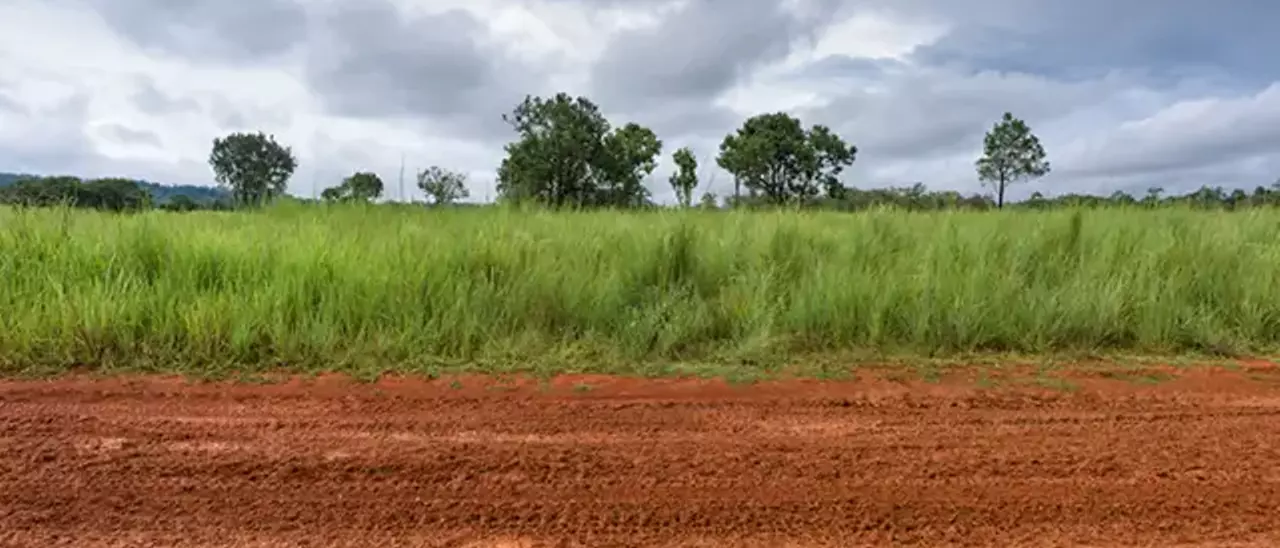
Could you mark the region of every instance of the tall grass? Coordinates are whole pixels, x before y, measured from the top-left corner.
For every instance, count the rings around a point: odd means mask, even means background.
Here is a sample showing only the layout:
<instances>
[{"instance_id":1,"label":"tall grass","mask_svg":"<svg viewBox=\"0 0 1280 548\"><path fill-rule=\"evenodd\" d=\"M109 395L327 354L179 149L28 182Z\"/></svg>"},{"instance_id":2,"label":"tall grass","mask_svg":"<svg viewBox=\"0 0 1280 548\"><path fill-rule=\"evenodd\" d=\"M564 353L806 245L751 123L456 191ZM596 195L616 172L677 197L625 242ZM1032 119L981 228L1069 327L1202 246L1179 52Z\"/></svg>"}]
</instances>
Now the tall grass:
<instances>
[{"instance_id":1,"label":"tall grass","mask_svg":"<svg viewBox=\"0 0 1280 548\"><path fill-rule=\"evenodd\" d=\"M580 370L608 363L740 360L854 349L879 353L936 356L985 351L1269 352L1280 342L1280 219L1271 214L1119 210L997 213L605 213L532 213L490 209L429 211L409 208L292 206L255 213L150 213L128 216L64 210L0 210L0 366L9 371L79 365L160 370L225 367L250 369L283 365L296 369L415 368L472 361L514 368L555 359Z\"/></svg>"}]
</instances>

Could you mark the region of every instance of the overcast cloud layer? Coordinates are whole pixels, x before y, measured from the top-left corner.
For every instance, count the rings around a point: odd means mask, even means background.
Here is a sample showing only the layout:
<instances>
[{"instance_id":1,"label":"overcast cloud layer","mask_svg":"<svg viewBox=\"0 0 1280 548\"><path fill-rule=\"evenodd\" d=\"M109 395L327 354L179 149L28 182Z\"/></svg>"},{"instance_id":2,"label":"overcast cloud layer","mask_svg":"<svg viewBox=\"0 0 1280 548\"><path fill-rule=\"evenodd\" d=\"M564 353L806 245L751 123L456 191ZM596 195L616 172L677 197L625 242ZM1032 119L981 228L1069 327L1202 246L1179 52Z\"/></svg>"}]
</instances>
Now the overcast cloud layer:
<instances>
[{"instance_id":1,"label":"overcast cloud layer","mask_svg":"<svg viewBox=\"0 0 1280 548\"><path fill-rule=\"evenodd\" d=\"M267 131L294 148L301 162L289 191L309 197L354 170L378 171L395 199L401 156L410 172L434 163L471 174L473 199L492 197L494 171L513 132L500 119L525 95L565 91L595 99L617 125L632 120L652 127L666 143L665 156L681 145L695 148L711 191L724 193L731 181L711 166L718 142L749 115L781 109L832 127L861 150L847 182L860 188L923 182L931 187L978 191L973 166L984 133L1006 109L1025 119L1041 137L1056 171L1013 194L1143 192L1151 185L1182 193L1204 184L1248 188L1271 184L1280 174L1280 37L1270 26L1280 18L1280 2L1256 0L1220 3L1188 0L628 0L8 0L0 5L0 171L134 177L168 183L212 184L206 160L212 138L233 131ZM666 159L651 183L656 198L669 202Z\"/></svg>"}]
</instances>

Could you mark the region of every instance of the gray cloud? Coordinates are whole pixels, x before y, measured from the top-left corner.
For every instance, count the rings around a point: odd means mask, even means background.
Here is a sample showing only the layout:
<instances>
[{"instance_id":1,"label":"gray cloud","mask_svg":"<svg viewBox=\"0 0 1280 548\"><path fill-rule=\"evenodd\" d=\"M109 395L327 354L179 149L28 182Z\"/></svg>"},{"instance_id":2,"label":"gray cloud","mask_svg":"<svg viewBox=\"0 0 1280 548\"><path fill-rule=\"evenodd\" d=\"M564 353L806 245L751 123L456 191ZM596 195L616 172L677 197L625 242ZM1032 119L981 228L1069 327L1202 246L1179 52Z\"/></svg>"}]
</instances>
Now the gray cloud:
<instances>
[{"instance_id":1,"label":"gray cloud","mask_svg":"<svg viewBox=\"0 0 1280 548\"><path fill-rule=\"evenodd\" d=\"M25 114L29 112L28 108L17 101L17 100L2 92L0 92L0 109L21 114Z\"/></svg>"},{"instance_id":2,"label":"gray cloud","mask_svg":"<svg viewBox=\"0 0 1280 548\"><path fill-rule=\"evenodd\" d=\"M302 48L306 82L330 113L347 117L408 119L445 127L456 133L489 138L509 131L499 118L526 94L547 92L536 68L508 59L501 50L483 45L486 28L469 13L458 10L423 16L409 14L392 0L322 2L294 0L265 0L248 9L238 3L204 0L54 0L92 8L120 35L151 52L183 56L199 62L270 63L281 55ZM197 110L196 98L164 96L150 81L141 81L135 101L147 112L158 113ZM230 108L214 99L211 113L223 127L241 127L265 113L280 122L288 117L256 109Z\"/></svg>"},{"instance_id":3,"label":"gray cloud","mask_svg":"<svg viewBox=\"0 0 1280 548\"><path fill-rule=\"evenodd\" d=\"M211 177L192 175L209 171L202 161L184 160L173 163L158 163L146 160L108 158L97 150L87 132L90 126L89 108L93 94L84 88L69 97L47 108L31 109L22 126L24 130L15 139L8 141L0 140L0 171L5 171L51 175L73 175L88 178L117 176L158 181L167 183L208 182ZM101 128L107 132L116 131L108 125ZM127 133L135 130L119 127Z\"/></svg>"},{"instance_id":4,"label":"gray cloud","mask_svg":"<svg viewBox=\"0 0 1280 548\"><path fill-rule=\"evenodd\" d=\"M955 69L919 69L880 77L875 91L853 91L823 107L797 113L808 123L825 123L860 147L859 161L846 180L860 187L903 185L920 180L933 187L974 191L979 189L972 163L981 152L982 136L1006 109L1027 120L1045 144L1056 171L1044 179L1015 189L1015 197L1038 191L1054 194L1070 192L1109 193L1117 189L1135 191L1158 185L1172 192L1185 192L1205 184L1249 188L1276 179L1276 153L1280 140L1280 86L1240 92L1235 96L1221 90L1208 95L1200 84L1152 89L1149 81L1117 72L1102 80L1066 81L1030 74L972 73Z\"/></svg>"},{"instance_id":5,"label":"gray cloud","mask_svg":"<svg viewBox=\"0 0 1280 548\"><path fill-rule=\"evenodd\" d=\"M132 96L132 100L137 107L144 112L155 115L163 115L177 113L198 111L200 107L199 102L190 97L174 97L167 94L157 88L153 79L140 75L137 79L137 89Z\"/></svg>"},{"instance_id":6,"label":"gray cloud","mask_svg":"<svg viewBox=\"0 0 1280 548\"><path fill-rule=\"evenodd\" d=\"M257 125L256 119L247 115L244 110L237 107L224 99L220 100L215 100L211 113L217 123L220 127L232 130L245 130Z\"/></svg>"},{"instance_id":7,"label":"gray cloud","mask_svg":"<svg viewBox=\"0 0 1280 548\"><path fill-rule=\"evenodd\" d=\"M1280 44L1272 22L1280 18L1280 4L1264 0L1241 0L1228 6L1196 2L1080 0L1071 2L1059 0L977 0L966 2L945 2L941 0L883 1L884 9L938 15L955 24L953 32L936 43L920 48L914 58L927 64L958 63L980 69L1029 72L1068 78L1093 78L1117 69L1142 70L1163 82L1208 73L1230 75L1248 86L1268 83L1280 75L1272 54Z\"/></svg>"},{"instance_id":8,"label":"gray cloud","mask_svg":"<svg viewBox=\"0 0 1280 548\"><path fill-rule=\"evenodd\" d=\"M818 84L832 80L849 79L864 81L873 81L884 77L890 73L909 70L903 62L893 59L857 58L844 55L828 55L806 65L791 76L797 81Z\"/></svg>"},{"instance_id":9,"label":"gray cloud","mask_svg":"<svg viewBox=\"0 0 1280 548\"><path fill-rule=\"evenodd\" d=\"M980 146L982 136L1004 111L1011 111L1036 127L1037 123L1056 118L1105 99L1120 86L1102 82L1068 84L1028 75L985 73L968 76L944 70L924 70L878 81L884 89L872 91L854 89L826 106L800 114L813 123L824 123L857 144L865 157L880 161L905 160L925 156L953 154Z\"/></svg>"},{"instance_id":10,"label":"gray cloud","mask_svg":"<svg viewBox=\"0 0 1280 548\"><path fill-rule=\"evenodd\" d=\"M26 125L21 135L8 142L0 142L0 165L5 170L33 173L58 174L77 174L96 153L85 131L90 94L82 91L50 107L29 110L29 117L40 122Z\"/></svg>"},{"instance_id":11,"label":"gray cloud","mask_svg":"<svg viewBox=\"0 0 1280 548\"><path fill-rule=\"evenodd\" d=\"M206 92L185 96L174 96L166 93L157 87L153 80L140 75L136 80L137 90L130 96L133 102L141 111L151 115L162 116L175 114L204 113L212 117L214 122L223 129L230 131L256 130L264 126L281 127L288 125L292 119L292 112L283 108L266 108L256 105L236 104L220 94Z\"/></svg>"},{"instance_id":12,"label":"gray cloud","mask_svg":"<svg viewBox=\"0 0 1280 548\"><path fill-rule=\"evenodd\" d=\"M515 105L538 79L526 68L506 58L502 51L484 46L476 39L486 31L473 16L460 10L425 16L408 15L386 0L370 0L366 2L346 4L319 17L318 39L308 54L307 80L332 113L356 117L404 117L452 122L450 127L473 135L488 136L510 133L500 116Z\"/></svg>"},{"instance_id":13,"label":"gray cloud","mask_svg":"<svg viewBox=\"0 0 1280 548\"><path fill-rule=\"evenodd\" d=\"M275 108L268 108L256 105L237 104L220 95L208 94L204 98L208 108L207 112L213 117L218 126L227 131L241 131L258 130L264 127L286 127L293 121L293 112L283 106Z\"/></svg>"},{"instance_id":14,"label":"gray cloud","mask_svg":"<svg viewBox=\"0 0 1280 548\"><path fill-rule=\"evenodd\" d=\"M161 147L162 143L159 135L152 131L133 129L120 124L105 124L99 128L99 133L105 137L126 144L142 144L157 147Z\"/></svg>"},{"instance_id":15,"label":"gray cloud","mask_svg":"<svg viewBox=\"0 0 1280 548\"><path fill-rule=\"evenodd\" d=\"M306 11L296 0L256 0L250 5L242 2L206 0L71 0L81 2L98 13L103 20L123 36L147 50L180 55L205 61L213 59L237 63L261 62L287 52L305 40L307 29Z\"/></svg>"},{"instance_id":16,"label":"gray cloud","mask_svg":"<svg viewBox=\"0 0 1280 548\"><path fill-rule=\"evenodd\" d=\"M683 9L668 14L657 28L627 31L610 40L602 57L592 68L593 94L610 108L659 107L665 101L695 98L710 99L731 87L760 65L783 58L797 41L810 38L827 24L835 10L832 2L819 2L807 16L794 15L775 0L707 0L686 3Z\"/></svg>"},{"instance_id":17,"label":"gray cloud","mask_svg":"<svg viewBox=\"0 0 1280 548\"><path fill-rule=\"evenodd\" d=\"M28 108L12 96L6 90L14 86L14 83L3 76L0 76L0 111L5 111L17 114L27 114L30 112ZM0 60L6 56L0 55Z\"/></svg>"},{"instance_id":18,"label":"gray cloud","mask_svg":"<svg viewBox=\"0 0 1280 548\"><path fill-rule=\"evenodd\" d=\"M1280 84L1275 84L1257 94L1213 102L1191 101L1182 103L1142 122L1122 126L1098 137L1085 140L1072 153L1080 162L1068 165L1061 171L1083 177L1100 177L1165 176L1173 172L1215 167L1222 168L1240 160L1275 155L1280 145ZM1197 128L1195 132L1181 131L1189 127Z\"/></svg>"},{"instance_id":19,"label":"gray cloud","mask_svg":"<svg viewBox=\"0 0 1280 548\"><path fill-rule=\"evenodd\" d=\"M801 113L813 121L830 124L862 148L858 167L851 171L852 182L870 186L923 180L935 186L977 189L971 163L980 151L981 137L1002 110L1010 110L1029 121L1047 146L1056 171L1039 183L1024 188L1051 192L1133 190L1155 185L1182 192L1207 184L1249 187L1275 178L1274 150L1280 149L1275 91L1252 96L1280 78L1280 67L1268 59L1280 37L1261 28L1271 19L1258 14L1280 13L1280 5L1249 1L1253 9L1223 10L1195 3L1031 0L981 0L961 3L936 0L864 0L862 4L913 19L947 23L953 29L939 41L916 49L910 57L911 66L865 59L827 59L796 72L794 80L820 83L839 78L874 86L851 86L851 91L826 106ZM1187 102L1169 112L1160 111L1178 102Z\"/></svg>"},{"instance_id":20,"label":"gray cloud","mask_svg":"<svg viewBox=\"0 0 1280 548\"><path fill-rule=\"evenodd\" d=\"M720 137L731 128L736 126L742 122L741 117L729 109L711 104L704 98L676 98L654 108L633 108L629 110L605 110L611 121L615 127L631 122L638 123L650 128L670 147L679 148L679 142L715 137L718 131Z\"/></svg>"}]
</instances>

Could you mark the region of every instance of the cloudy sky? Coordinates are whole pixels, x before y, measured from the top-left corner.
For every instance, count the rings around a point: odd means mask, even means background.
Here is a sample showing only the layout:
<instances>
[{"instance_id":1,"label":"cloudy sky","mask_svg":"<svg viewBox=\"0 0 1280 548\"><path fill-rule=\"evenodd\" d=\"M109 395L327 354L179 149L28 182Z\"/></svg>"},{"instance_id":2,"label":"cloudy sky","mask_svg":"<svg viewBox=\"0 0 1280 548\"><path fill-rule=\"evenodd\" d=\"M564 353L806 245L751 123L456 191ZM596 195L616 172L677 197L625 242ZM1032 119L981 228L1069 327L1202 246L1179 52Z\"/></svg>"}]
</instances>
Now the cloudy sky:
<instances>
[{"instance_id":1,"label":"cloudy sky","mask_svg":"<svg viewBox=\"0 0 1280 548\"><path fill-rule=\"evenodd\" d=\"M1253 0L686 0L6 0L0 4L0 171L134 177L170 183L212 184L206 160L213 137L234 131L267 131L294 148L301 162L289 190L309 196L357 169L381 173L393 198L402 154L410 171L434 164L470 173L473 198L490 196L503 145L515 134L500 120L525 94L548 95L561 90L595 99L617 125L632 120L652 127L671 150L691 145L702 161L704 182L716 193L731 187L729 178L711 167L718 142L748 115L785 109L809 124L828 124L861 150L847 182L859 188L924 182L932 188L978 191L973 165L984 133L1006 109L1025 119L1040 136L1054 165L1054 174L1016 189L1015 197L1031 193L1142 191L1153 185L1180 192L1205 184L1252 188L1280 178L1280 33L1280 2ZM651 183L656 198L669 200L666 159Z\"/></svg>"}]
</instances>

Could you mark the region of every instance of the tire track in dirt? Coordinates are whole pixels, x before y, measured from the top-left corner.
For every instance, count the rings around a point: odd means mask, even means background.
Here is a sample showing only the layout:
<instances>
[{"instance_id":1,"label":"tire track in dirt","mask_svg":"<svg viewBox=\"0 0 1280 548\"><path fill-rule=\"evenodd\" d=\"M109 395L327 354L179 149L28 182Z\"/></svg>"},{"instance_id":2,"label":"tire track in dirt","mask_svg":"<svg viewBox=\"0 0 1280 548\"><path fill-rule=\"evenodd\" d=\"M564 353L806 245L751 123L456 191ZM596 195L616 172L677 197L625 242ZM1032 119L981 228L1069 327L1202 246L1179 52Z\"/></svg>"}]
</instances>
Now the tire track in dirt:
<instances>
[{"instance_id":1,"label":"tire track in dirt","mask_svg":"<svg viewBox=\"0 0 1280 548\"><path fill-rule=\"evenodd\" d=\"M779 382L745 389L691 381L601 380L600 388L584 393L466 382L461 390L439 382L392 380L374 386L326 380L309 385L193 385L161 379L0 382L0 545L9 546L750 546L964 545L969 546L1280 546L1280 390L1220 375L1143 388L1118 383L1089 385L1075 393L859 383Z\"/></svg>"}]
</instances>

